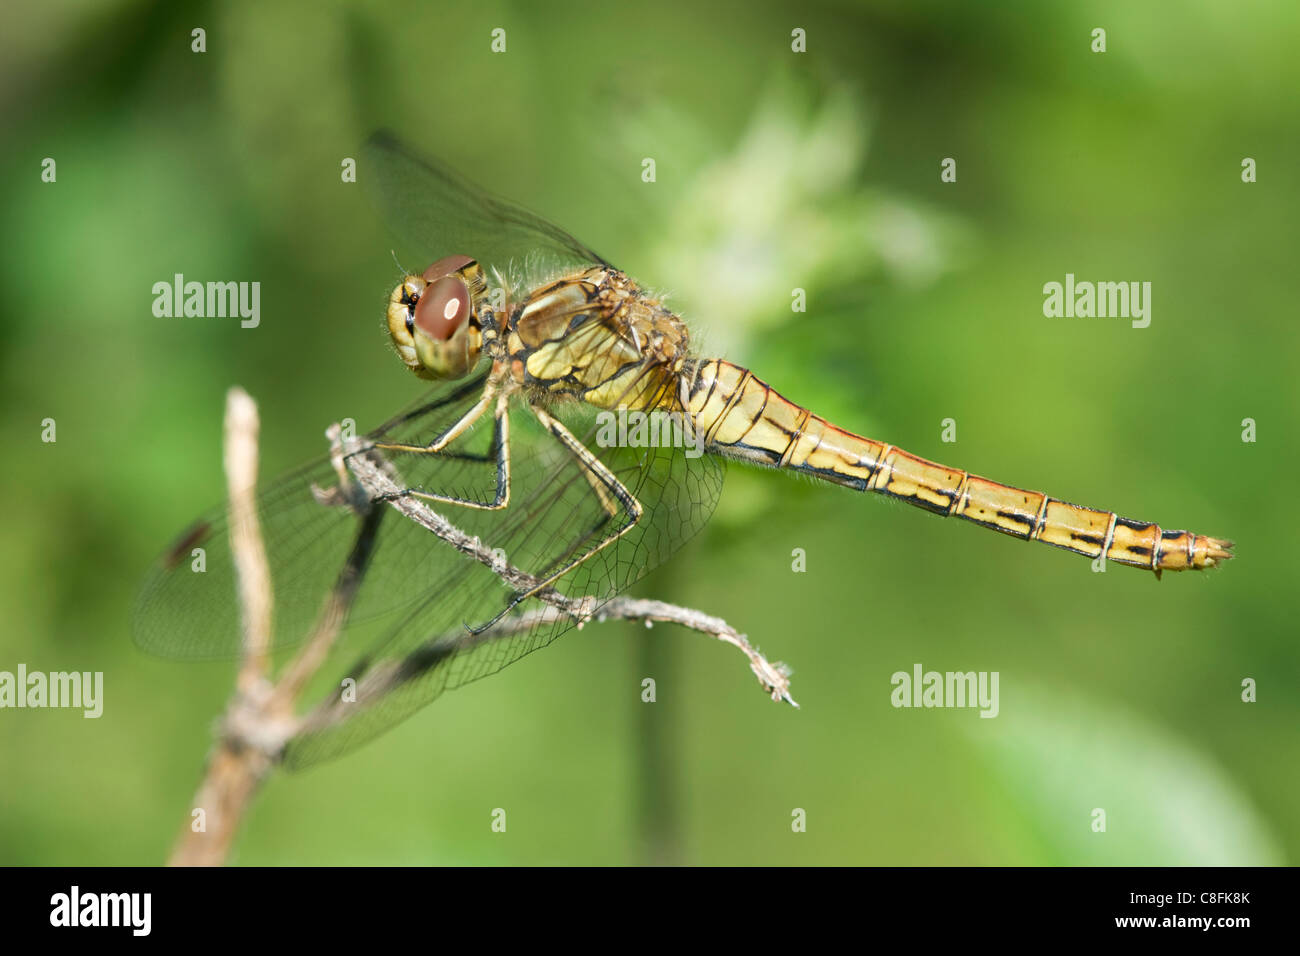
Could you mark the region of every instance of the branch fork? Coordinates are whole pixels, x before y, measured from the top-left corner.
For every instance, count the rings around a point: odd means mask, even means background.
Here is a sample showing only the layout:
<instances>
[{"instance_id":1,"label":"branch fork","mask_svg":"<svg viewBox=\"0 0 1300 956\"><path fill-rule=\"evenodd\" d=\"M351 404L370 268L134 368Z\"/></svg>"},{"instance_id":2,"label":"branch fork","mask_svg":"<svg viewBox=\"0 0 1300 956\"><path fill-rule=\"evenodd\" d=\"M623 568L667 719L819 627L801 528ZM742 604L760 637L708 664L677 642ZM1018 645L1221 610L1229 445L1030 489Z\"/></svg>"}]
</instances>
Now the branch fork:
<instances>
[{"instance_id":1,"label":"branch fork","mask_svg":"<svg viewBox=\"0 0 1300 956\"><path fill-rule=\"evenodd\" d=\"M195 795L193 820L183 830L168 863L172 865L218 865L225 862L241 820L262 781L280 761L286 745L300 730L329 727L347 717L347 710L330 698L301 719L295 715L299 695L327 658L362 581L379 522L381 502L485 566L518 593L532 592L539 580L509 563L480 539L468 535L422 501L406 496L393 464L364 439L345 438L338 423L326 430L338 483L328 488L312 487L311 492L323 507L348 507L359 516L359 531L354 545L309 637L275 682L269 670L274 608L269 566L257 518L255 498L259 429L256 405L244 391L234 387L227 395L224 447L229 502L232 558L236 566L243 641L235 690L220 724L205 775ZM790 670L782 663L770 663L743 635L719 617L660 601L619 595L603 603L590 594L574 599L549 586L532 595L543 605L506 617L474 640L489 642L529 629L541 619L573 618L579 630L591 621L632 620L673 623L729 643L744 653L763 690L775 701L783 700L797 707L789 691ZM365 676L357 694L382 695L387 674L381 668ZM430 645L449 640L465 643L465 633L431 638Z\"/></svg>"}]
</instances>

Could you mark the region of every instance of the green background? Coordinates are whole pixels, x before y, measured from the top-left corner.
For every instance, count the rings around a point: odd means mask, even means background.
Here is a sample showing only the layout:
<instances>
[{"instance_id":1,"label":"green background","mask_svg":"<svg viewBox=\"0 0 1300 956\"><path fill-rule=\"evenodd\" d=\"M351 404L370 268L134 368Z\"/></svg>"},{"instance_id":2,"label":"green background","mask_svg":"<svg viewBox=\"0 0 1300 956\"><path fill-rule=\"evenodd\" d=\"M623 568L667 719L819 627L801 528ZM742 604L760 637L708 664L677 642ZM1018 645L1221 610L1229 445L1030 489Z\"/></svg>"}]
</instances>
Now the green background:
<instances>
[{"instance_id":1,"label":"green background","mask_svg":"<svg viewBox=\"0 0 1300 956\"><path fill-rule=\"evenodd\" d=\"M421 392L388 348L382 320L395 243L358 186L340 183L340 161L381 125L556 221L651 286L670 291L705 354L725 354L837 423L964 469L1167 526L1235 538L1240 558L1213 574L1154 576L1088 561L838 489L732 466L715 521L637 591L726 617L771 656L792 663L798 710L768 702L734 649L668 626L591 625L494 677L448 695L363 751L309 773L274 776L252 809L232 857L236 863L1276 864L1300 857L1294 535L1297 333L1295 295L1300 8L1293 3L1089 4L898 2L863 4L513 4L65 3L5 7L0 31L0 203L6 211L1 283L0 669L104 671L106 712L0 710L0 864L144 864L162 861L186 815L233 667L168 663L137 652L126 627L135 589L150 560L194 514L221 499L220 429L224 390L239 383L260 402L266 476L321 452L324 425L348 414L368 428ZM1001 715L890 707L890 674L913 667L1000 672ZM261 282L262 326L244 331L234 319L155 319L151 287L180 271L188 278ZM1152 282L1152 323L1043 317L1042 285L1065 277ZM658 703L640 702L642 677L657 678ZM942 158L957 158L958 182L940 183ZM1241 182L1242 157L1258 161L1258 183ZM1092 28L1107 28L1107 53L1090 51ZM57 159L57 183L40 182L42 158ZM808 312L791 313L792 288L807 289ZM192 28L206 28L207 53L190 52ZM792 28L807 30L807 53L790 52ZM641 182L642 158L656 158L657 182ZM507 833L490 831L492 809L506 809ZM1258 703L1240 701L1246 677L1258 681ZM40 441L44 418L57 420L57 443ZM506 29L507 52L489 51L495 27ZM957 420L957 442L940 441L944 418ZM1257 421L1258 442L1242 442L1242 419ZM794 808L806 810L808 832L791 832ZM1106 809L1106 833L1091 830L1093 808Z\"/></svg>"}]
</instances>

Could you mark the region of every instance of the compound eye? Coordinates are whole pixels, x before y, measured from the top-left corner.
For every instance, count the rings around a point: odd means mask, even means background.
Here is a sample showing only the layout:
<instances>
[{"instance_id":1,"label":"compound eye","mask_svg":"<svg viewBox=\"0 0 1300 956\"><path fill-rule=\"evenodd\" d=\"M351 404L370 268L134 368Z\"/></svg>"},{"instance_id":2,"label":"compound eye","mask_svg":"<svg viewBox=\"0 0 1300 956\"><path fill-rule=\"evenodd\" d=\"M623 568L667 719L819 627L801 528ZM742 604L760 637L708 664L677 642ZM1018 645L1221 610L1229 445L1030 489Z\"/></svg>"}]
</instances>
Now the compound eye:
<instances>
[{"instance_id":1,"label":"compound eye","mask_svg":"<svg viewBox=\"0 0 1300 956\"><path fill-rule=\"evenodd\" d=\"M436 341L446 341L463 326L471 313L470 294L464 281L453 275L444 275L428 284L415 308L413 322L430 338Z\"/></svg>"},{"instance_id":2,"label":"compound eye","mask_svg":"<svg viewBox=\"0 0 1300 956\"><path fill-rule=\"evenodd\" d=\"M474 262L471 257L463 255L454 255L439 260L426 269L422 276L431 283L445 276L449 276Z\"/></svg>"}]
</instances>

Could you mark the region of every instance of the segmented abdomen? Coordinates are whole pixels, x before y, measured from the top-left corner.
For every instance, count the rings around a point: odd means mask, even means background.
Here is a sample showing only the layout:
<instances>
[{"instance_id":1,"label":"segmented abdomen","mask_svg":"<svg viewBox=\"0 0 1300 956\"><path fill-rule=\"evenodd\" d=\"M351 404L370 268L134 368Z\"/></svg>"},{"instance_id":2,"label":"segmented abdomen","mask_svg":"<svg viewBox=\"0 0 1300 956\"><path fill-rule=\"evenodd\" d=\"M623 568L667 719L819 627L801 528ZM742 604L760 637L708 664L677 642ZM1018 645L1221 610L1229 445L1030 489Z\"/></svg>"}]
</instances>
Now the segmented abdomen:
<instances>
[{"instance_id":1,"label":"segmented abdomen","mask_svg":"<svg viewBox=\"0 0 1300 956\"><path fill-rule=\"evenodd\" d=\"M710 451L767 466L794 470L855 489L881 493L940 515L952 515L1018 538L1041 541L1094 559L1104 554L1107 560L1155 571L1209 568L1231 557L1232 542L1185 531L1164 531L1156 524L1119 517L1116 513L1075 505L1037 492L1012 487L920 458L893 446L847 432L791 402L743 368L719 359L694 363L687 410Z\"/></svg>"}]
</instances>

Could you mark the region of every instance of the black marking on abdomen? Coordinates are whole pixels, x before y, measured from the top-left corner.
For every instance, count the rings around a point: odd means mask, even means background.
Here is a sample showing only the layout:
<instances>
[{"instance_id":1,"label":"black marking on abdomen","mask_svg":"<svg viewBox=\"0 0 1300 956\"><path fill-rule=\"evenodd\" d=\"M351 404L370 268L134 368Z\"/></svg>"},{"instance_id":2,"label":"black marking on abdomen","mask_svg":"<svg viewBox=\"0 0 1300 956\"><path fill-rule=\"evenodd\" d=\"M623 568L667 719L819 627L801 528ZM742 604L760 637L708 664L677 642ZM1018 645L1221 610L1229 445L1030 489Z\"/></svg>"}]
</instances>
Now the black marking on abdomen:
<instances>
[{"instance_id":1,"label":"black marking on abdomen","mask_svg":"<svg viewBox=\"0 0 1300 956\"><path fill-rule=\"evenodd\" d=\"M805 464L797 466L787 466L791 470L813 476L829 482L849 488L856 491L867 491L869 478L852 477L831 469L814 467Z\"/></svg>"},{"instance_id":2,"label":"black marking on abdomen","mask_svg":"<svg viewBox=\"0 0 1300 956\"><path fill-rule=\"evenodd\" d=\"M886 496L911 503L915 506L932 513L944 516L948 514L949 507L928 500L915 493L909 493L901 494L890 491L886 486L877 490Z\"/></svg>"},{"instance_id":3,"label":"black marking on abdomen","mask_svg":"<svg viewBox=\"0 0 1300 956\"><path fill-rule=\"evenodd\" d=\"M750 459L762 458L771 463L773 467L779 464L781 456L770 449L749 445L739 441L726 443L714 441L710 443L711 447L736 449Z\"/></svg>"}]
</instances>

